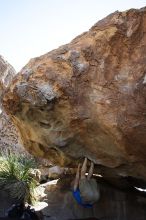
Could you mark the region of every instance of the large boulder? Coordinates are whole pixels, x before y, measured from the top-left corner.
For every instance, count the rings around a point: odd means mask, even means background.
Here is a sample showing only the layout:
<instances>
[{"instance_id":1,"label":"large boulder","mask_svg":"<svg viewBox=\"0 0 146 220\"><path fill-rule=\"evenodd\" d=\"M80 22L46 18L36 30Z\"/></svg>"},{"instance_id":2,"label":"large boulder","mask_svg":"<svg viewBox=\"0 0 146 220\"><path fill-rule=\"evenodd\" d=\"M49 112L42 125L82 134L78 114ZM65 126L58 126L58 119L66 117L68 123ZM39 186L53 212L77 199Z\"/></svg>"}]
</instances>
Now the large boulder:
<instances>
[{"instance_id":1,"label":"large boulder","mask_svg":"<svg viewBox=\"0 0 146 220\"><path fill-rule=\"evenodd\" d=\"M133 9L123 12L116 12L108 16L94 25L89 31L84 33L76 38L70 43L39 57L30 60L30 61L14 79L4 96L3 103L7 113L11 116L13 121L20 131L25 148L32 154L46 158L52 161L52 163L64 166L70 166L75 165L78 160L84 157L87 157L100 167L103 175L107 168L112 169L112 173L125 176L129 175L142 178L146 180L146 75L146 7L139 10Z\"/></svg>"}]
</instances>

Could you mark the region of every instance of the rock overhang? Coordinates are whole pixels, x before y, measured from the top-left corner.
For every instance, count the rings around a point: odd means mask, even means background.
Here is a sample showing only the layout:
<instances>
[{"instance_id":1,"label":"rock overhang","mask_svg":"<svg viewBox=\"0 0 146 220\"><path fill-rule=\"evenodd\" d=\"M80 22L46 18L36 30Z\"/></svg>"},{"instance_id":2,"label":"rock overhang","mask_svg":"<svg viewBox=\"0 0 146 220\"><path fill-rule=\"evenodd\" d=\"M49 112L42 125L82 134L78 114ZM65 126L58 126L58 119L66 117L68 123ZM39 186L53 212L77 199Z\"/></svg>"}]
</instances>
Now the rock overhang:
<instances>
[{"instance_id":1,"label":"rock overhang","mask_svg":"<svg viewBox=\"0 0 146 220\"><path fill-rule=\"evenodd\" d=\"M59 164L62 166L75 166L80 159L87 157L96 163L98 167L103 166L105 169L112 170L113 175L129 175L146 179L146 141L145 137L146 117L145 95L146 47L145 27L146 21L146 8L138 10L134 9L124 12L116 12L95 24L89 31L77 37L69 44L65 45L42 56L31 60L20 72L15 78L5 94L3 104L6 110L11 116L14 122L20 131L24 145L28 151L35 155L47 158L55 164Z\"/></svg>"}]
</instances>

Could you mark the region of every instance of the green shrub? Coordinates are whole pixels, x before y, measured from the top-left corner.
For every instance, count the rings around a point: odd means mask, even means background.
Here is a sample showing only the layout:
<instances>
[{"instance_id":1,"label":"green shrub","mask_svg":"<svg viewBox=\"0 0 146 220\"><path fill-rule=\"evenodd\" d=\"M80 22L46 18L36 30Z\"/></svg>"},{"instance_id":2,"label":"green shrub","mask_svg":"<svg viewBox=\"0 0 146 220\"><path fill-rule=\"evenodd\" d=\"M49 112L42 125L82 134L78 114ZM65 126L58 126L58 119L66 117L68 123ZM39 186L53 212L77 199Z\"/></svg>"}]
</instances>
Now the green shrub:
<instances>
[{"instance_id":1,"label":"green shrub","mask_svg":"<svg viewBox=\"0 0 146 220\"><path fill-rule=\"evenodd\" d=\"M25 201L23 202L33 203L34 199L34 190L37 184L36 180L31 176L29 172L31 168L35 168L35 163L34 159L32 159L12 154L8 154L0 157L0 188L4 187L3 188L4 190L8 190L9 193L11 197L20 202Z\"/></svg>"}]
</instances>

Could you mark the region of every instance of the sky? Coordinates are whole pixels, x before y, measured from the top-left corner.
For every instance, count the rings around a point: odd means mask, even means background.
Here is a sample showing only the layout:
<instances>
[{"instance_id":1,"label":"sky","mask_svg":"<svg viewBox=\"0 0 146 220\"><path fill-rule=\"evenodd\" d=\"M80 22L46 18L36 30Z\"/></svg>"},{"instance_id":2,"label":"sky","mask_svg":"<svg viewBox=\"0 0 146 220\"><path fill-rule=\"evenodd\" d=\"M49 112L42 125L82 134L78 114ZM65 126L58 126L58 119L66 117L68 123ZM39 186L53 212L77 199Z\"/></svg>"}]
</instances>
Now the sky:
<instances>
[{"instance_id":1,"label":"sky","mask_svg":"<svg viewBox=\"0 0 146 220\"><path fill-rule=\"evenodd\" d=\"M39 56L49 51L69 42L78 35L87 30L92 26L99 20L103 18L109 14L117 10L122 11L132 8L140 8L146 6L146 0L0 0L0 54L15 68L17 72L25 65L26 65L31 58Z\"/></svg>"}]
</instances>

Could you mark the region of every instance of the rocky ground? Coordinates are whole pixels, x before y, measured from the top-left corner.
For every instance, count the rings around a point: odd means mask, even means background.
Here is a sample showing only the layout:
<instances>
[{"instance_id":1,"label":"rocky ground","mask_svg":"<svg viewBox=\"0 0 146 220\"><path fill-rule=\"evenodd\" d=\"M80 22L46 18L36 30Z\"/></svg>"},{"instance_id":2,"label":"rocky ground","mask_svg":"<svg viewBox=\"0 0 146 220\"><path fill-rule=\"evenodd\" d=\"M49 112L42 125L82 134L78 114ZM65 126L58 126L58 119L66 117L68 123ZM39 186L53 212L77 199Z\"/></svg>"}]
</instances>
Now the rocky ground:
<instances>
[{"instance_id":1,"label":"rocky ground","mask_svg":"<svg viewBox=\"0 0 146 220\"><path fill-rule=\"evenodd\" d=\"M6 211L14 202L14 200L10 198L10 197L6 192L1 189L0 190L0 217L4 217L6 213Z\"/></svg>"}]
</instances>

